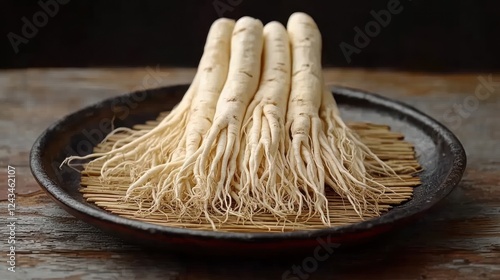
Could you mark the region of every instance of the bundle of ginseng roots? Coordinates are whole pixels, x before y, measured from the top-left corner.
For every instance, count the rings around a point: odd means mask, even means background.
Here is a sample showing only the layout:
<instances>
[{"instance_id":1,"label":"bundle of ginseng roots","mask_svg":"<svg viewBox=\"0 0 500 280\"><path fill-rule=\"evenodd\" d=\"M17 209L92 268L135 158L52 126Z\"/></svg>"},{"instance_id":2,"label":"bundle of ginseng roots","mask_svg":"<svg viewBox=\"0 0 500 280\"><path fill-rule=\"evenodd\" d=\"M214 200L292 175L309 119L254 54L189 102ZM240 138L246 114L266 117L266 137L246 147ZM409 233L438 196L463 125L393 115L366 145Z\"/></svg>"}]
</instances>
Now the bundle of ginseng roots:
<instances>
[{"instance_id":1,"label":"bundle of ginseng roots","mask_svg":"<svg viewBox=\"0 0 500 280\"><path fill-rule=\"evenodd\" d=\"M109 152L94 153L84 157L70 157L62 164L70 164L74 160L88 160L101 165L100 180L104 184L112 178L124 178L123 185L129 185L125 200L138 202L142 212L150 213L161 211L176 214L180 219L205 219L215 228L233 215L243 222L252 222L252 218L260 213L270 213L279 222L292 222L299 217L319 217L326 226L330 225L330 215L324 186L331 188L341 197L351 204L360 217L368 210L377 209L377 202L388 189L375 181L371 174L396 176L393 170L369 150L342 120L332 94L325 90L321 64L321 36L314 19L303 13L294 13L289 19L286 28L278 22L271 22L264 26L259 20L244 16L236 22L229 19L219 19L214 22L209 31L203 53L194 80L181 101L154 129L147 131L117 128L110 135L125 133L130 135L114 143Z\"/></svg>"}]
</instances>

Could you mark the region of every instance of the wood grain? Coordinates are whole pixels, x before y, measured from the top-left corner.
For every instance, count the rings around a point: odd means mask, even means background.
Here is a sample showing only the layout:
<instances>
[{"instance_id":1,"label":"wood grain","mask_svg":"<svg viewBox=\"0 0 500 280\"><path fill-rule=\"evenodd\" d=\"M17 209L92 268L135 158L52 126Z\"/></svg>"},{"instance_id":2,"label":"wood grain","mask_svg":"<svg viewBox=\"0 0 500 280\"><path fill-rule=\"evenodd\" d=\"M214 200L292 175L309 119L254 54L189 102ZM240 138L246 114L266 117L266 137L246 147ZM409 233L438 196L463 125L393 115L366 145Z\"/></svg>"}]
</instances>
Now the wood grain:
<instances>
[{"instance_id":1,"label":"wood grain","mask_svg":"<svg viewBox=\"0 0 500 280\"><path fill-rule=\"evenodd\" d=\"M160 69L156 83L147 76L151 75L146 68L128 69L32 69L0 72L0 179L4 181L7 165L16 165L18 197L16 243L17 265L15 274L6 270L7 242L1 241L0 279L248 279L281 279L284 272L301 263L305 259L284 256L274 261L227 259L189 259L163 252L153 251L117 239L70 216L43 193L39 192L27 166L29 150L36 137L48 126L63 115L105 98L143 87L145 79L149 81L146 87L189 82L195 72L191 69ZM500 113L500 88L496 88L487 99L479 101L476 109L460 119L461 123L458 127L446 121L445 112L471 99L480 83L477 78L488 74L450 74L446 75L382 71L327 69L325 73L328 82L372 91L410 104L453 128L465 147L468 157L468 167L463 180L454 192L424 218L382 238L355 248L339 248L325 261L319 263L317 270L307 275L311 279L500 279ZM8 203L3 200L0 204L3 218ZM0 235L8 234L7 226L0 226ZM500 81L500 75L492 75L493 81Z\"/></svg>"}]
</instances>

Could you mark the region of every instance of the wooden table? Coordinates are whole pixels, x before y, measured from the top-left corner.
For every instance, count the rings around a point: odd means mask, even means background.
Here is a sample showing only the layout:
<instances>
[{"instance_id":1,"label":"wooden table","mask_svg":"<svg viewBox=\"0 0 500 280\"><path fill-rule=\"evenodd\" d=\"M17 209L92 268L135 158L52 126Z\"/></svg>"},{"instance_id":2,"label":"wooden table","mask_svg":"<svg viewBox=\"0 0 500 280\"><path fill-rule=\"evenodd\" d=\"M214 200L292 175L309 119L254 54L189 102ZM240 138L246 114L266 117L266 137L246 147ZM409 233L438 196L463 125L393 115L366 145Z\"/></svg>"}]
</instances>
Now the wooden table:
<instances>
[{"instance_id":1,"label":"wooden table","mask_svg":"<svg viewBox=\"0 0 500 280\"><path fill-rule=\"evenodd\" d=\"M70 216L41 191L29 171L28 154L34 139L51 123L68 113L103 99L139 88L189 82L195 72L191 69L165 69L154 67L128 69L48 69L4 70L0 72L0 146L1 216L7 217L6 187L8 165L14 166L17 172L16 245L16 273L8 272L6 265L8 227L5 219L0 227L1 245L0 279L240 279L281 279L285 271L300 263L302 259L278 259L274 261L195 259L182 258L165 252L152 251L124 242ZM328 82L373 91L412 105L450 126L461 140L467 151L468 167L463 180L451 195L424 218L400 230L358 248L342 249L320 264L317 271L310 274L308 279L500 279L500 75L491 76L498 84L493 85L488 93L481 86L481 79L488 79L488 74L447 74L405 73L386 71L328 69L325 76ZM465 106L465 111L456 106Z\"/></svg>"}]
</instances>

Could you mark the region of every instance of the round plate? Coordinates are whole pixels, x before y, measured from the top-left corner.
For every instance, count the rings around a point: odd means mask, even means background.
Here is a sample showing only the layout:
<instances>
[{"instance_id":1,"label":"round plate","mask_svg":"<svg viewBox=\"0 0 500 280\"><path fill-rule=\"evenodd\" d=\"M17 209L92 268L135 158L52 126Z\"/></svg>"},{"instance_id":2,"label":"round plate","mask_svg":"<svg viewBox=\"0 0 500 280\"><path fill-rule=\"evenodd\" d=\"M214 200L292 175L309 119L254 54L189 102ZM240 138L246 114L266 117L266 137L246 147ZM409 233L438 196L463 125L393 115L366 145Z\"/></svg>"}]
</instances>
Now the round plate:
<instances>
[{"instance_id":1,"label":"round plate","mask_svg":"<svg viewBox=\"0 0 500 280\"><path fill-rule=\"evenodd\" d=\"M76 217L107 231L127 239L155 246L161 245L177 252L192 253L259 255L277 253L296 252L329 242L337 245L362 241L398 227L427 210L445 197L459 182L466 166L466 157L462 146L455 136L441 124L415 109L401 103L373 94L354 89L334 87L332 91L345 120L350 121L364 121L390 125L392 130L403 133L407 141L414 143L419 163L425 170L420 173L422 185L415 188L413 199L392 209L379 217L354 224L309 231L300 231L280 233L235 233L204 231L161 226L117 216L85 201L78 189L80 185L80 173L66 167L59 168L60 163L68 156L88 154L94 145L100 142L111 129L111 120L117 126L130 126L150 120L155 119L160 112L170 110L180 101L188 86L179 85L138 92L106 100L78 111L63 118L44 131L34 144L30 156L31 171L42 188L67 211Z\"/></svg>"}]
</instances>

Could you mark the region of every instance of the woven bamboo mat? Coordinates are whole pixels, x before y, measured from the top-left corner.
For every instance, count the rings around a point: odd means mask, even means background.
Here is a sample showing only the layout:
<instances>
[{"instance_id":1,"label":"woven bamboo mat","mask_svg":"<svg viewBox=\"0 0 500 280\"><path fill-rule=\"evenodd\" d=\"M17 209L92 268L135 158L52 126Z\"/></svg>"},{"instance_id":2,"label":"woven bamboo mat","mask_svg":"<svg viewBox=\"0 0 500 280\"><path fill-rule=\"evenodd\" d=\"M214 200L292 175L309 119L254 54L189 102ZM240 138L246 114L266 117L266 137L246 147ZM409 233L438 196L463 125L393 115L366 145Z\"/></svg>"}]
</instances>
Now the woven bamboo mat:
<instances>
[{"instance_id":1,"label":"woven bamboo mat","mask_svg":"<svg viewBox=\"0 0 500 280\"><path fill-rule=\"evenodd\" d=\"M359 136L362 141L381 159L394 168L399 177L377 177L376 181L390 188L391 192L384 193L378 205L378 211L371 209L365 212L363 217L359 217L350 204L328 188L326 193L329 203L331 226L337 226L355 223L379 216L379 211L383 214L393 207L411 199L414 187L419 185L420 181L416 174L421 168L416 159L413 145L404 140L404 135L391 131L388 126L368 123L350 123L349 125ZM111 182L106 185L102 185L97 171L101 166L85 165L82 172L81 191L86 200L112 213L128 218L165 226L204 230L213 230L211 224L203 219L180 218L171 214L160 211L146 214L140 211L137 203L123 201L128 185L122 185ZM298 219L293 222L277 222L275 218L269 214L263 213L255 217L252 223L248 222L244 223L233 217L220 217L221 223L217 224L217 230L231 232L276 232L319 229L326 227L318 217ZM107 142L99 144L93 151L98 152L107 151L112 144L130 134L125 133L114 135L108 138ZM168 112L161 113L157 120L149 121L144 124L134 126L133 130L140 130L145 133L158 124L159 120L163 119ZM148 202L143 202L142 207L148 207Z\"/></svg>"}]
</instances>

